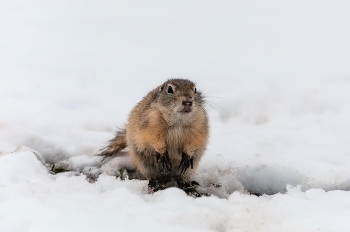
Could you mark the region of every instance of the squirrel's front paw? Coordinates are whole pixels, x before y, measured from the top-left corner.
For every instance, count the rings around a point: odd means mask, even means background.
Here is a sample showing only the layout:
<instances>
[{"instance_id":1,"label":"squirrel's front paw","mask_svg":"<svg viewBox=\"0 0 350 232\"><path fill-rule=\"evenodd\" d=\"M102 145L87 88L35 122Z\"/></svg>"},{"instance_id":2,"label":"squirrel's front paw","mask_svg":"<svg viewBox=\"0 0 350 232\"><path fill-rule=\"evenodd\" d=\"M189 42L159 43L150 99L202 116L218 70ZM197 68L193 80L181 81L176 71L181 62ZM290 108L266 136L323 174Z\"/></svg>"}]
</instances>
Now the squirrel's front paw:
<instances>
[{"instance_id":1,"label":"squirrel's front paw","mask_svg":"<svg viewBox=\"0 0 350 232\"><path fill-rule=\"evenodd\" d=\"M166 172L170 170L172 168L172 164L171 164L169 156L167 151L163 154L157 153L156 158L157 158L157 162L160 162L162 170L162 172Z\"/></svg>"},{"instance_id":2,"label":"squirrel's front paw","mask_svg":"<svg viewBox=\"0 0 350 232\"><path fill-rule=\"evenodd\" d=\"M185 153L182 153L182 159L178 168L181 169L181 174L184 173L190 166L193 170L193 157L192 157Z\"/></svg>"}]
</instances>

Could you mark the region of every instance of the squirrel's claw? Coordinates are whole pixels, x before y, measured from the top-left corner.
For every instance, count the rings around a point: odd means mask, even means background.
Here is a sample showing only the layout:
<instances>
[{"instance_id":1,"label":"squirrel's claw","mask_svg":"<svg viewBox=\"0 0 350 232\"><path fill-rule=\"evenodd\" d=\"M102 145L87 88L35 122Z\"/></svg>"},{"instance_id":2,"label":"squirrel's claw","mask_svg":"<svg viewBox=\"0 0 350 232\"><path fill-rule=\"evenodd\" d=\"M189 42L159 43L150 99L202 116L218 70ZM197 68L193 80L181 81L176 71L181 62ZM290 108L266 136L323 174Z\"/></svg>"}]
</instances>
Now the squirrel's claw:
<instances>
[{"instance_id":1,"label":"squirrel's claw","mask_svg":"<svg viewBox=\"0 0 350 232\"><path fill-rule=\"evenodd\" d=\"M193 157L192 157L185 153L182 153L182 159L178 168L181 169L181 174L185 172L190 166L192 170L193 168Z\"/></svg>"},{"instance_id":2,"label":"squirrel's claw","mask_svg":"<svg viewBox=\"0 0 350 232\"><path fill-rule=\"evenodd\" d=\"M159 162L160 161L162 169L162 172L166 172L170 170L172 167L172 165L170 161L169 155L168 155L167 151L163 154L157 153L156 158L157 156L157 162Z\"/></svg>"}]
</instances>

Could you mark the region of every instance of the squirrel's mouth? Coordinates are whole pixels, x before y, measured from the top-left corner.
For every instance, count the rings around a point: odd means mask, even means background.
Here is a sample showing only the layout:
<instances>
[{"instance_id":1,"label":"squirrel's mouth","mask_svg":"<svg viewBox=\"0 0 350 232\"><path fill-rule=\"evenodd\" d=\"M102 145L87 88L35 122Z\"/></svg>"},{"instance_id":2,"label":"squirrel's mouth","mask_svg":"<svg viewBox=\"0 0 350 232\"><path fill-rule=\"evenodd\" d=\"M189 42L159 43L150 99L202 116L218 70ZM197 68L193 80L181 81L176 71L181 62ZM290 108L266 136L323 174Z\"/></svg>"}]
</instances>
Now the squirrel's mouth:
<instances>
[{"instance_id":1,"label":"squirrel's mouth","mask_svg":"<svg viewBox=\"0 0 350 232\"><path fill-rule=\"evenodd\" d=\"M192 108L193 107L186 105L184 106L183 106L181 110L178 112L183 113L188 113L192 112Z\"/></svg>"}]
</instances>

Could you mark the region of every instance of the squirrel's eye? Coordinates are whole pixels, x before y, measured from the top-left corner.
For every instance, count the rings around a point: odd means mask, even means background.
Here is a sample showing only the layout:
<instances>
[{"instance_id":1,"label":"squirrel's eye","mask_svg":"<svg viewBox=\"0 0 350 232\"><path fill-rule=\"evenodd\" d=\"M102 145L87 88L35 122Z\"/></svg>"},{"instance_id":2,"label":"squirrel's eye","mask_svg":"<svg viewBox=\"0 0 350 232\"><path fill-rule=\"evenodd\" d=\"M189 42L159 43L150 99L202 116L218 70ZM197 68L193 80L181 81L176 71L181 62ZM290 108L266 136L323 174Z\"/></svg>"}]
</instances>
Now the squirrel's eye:
<instances>
[{"instance_id":1,"label":"squirrel's eye","mask_svg":"<svg viewBox=\"0 0 350 232\"><path fill-rule=\"evenodd\" d=\"M166 92L170 93L174 93L174 92L171 86L168 86L168 91Z\"/></svg>"},{"instance_id":2,"label":"squirrel's eye","mask_svg":"<svg viewBox=\"0 0 350 232\"><path fill-rule=\"evenodd\" d=\"M195 87L194 92L195 93L197 93L197 89Z\"/></svg>"}]
</instances>

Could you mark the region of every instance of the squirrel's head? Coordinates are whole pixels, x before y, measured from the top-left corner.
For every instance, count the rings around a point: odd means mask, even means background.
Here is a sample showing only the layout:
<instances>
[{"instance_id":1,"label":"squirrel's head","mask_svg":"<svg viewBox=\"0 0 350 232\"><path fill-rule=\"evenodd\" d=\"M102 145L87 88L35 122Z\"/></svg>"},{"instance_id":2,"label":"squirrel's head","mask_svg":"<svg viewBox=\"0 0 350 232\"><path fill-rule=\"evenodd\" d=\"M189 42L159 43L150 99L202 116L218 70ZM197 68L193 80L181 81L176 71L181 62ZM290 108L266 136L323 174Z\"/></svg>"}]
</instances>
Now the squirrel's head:
<instances>
[{"instance_id":1,"label":"squirrel's head","mask_svg":"<svg viewBox=\"0 0 350 232\"><path fill-rule=\"evenodd\" d=\"M203 97L201 93L196 89L196 85L192 82L188 80L184 79L170 79L159 87L159 92L158 99L159 103L168 109L172 111L171 113L179 114L181 116L188 116L196 112L204 103Z\"/></svg>"}]
</instances>

